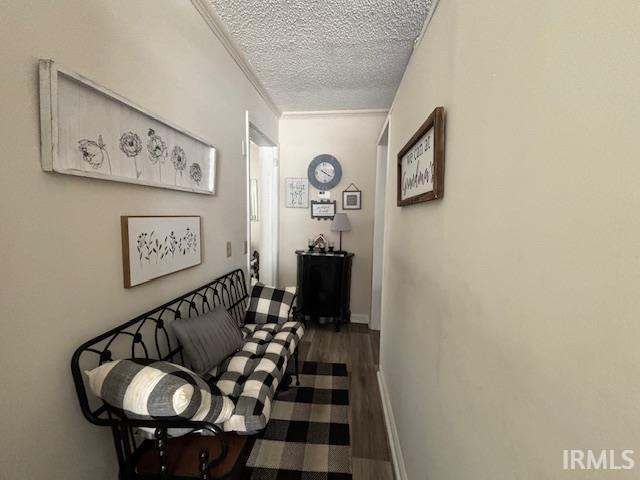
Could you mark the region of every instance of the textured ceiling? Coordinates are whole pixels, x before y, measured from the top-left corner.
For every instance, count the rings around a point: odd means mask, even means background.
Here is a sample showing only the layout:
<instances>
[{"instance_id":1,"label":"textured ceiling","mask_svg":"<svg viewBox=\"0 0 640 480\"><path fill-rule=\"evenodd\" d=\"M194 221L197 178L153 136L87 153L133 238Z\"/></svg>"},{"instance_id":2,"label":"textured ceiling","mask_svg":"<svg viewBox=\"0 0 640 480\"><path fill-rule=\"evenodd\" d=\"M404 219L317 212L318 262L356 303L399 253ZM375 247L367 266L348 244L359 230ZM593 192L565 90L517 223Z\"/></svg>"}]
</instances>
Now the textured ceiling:
<instances>
[{"instance_id":1,"label":"textured ceiling","mask_svg":"<svg viewBox=\"0 0 640 480\"><path fill-rule=\"evenodd\" d=\"M411 53L413 41L420 33L432 0L209 0L230 34L241 48L256 74L280 109L291 111L389 108Z\"/></svg>"}]
</instances>

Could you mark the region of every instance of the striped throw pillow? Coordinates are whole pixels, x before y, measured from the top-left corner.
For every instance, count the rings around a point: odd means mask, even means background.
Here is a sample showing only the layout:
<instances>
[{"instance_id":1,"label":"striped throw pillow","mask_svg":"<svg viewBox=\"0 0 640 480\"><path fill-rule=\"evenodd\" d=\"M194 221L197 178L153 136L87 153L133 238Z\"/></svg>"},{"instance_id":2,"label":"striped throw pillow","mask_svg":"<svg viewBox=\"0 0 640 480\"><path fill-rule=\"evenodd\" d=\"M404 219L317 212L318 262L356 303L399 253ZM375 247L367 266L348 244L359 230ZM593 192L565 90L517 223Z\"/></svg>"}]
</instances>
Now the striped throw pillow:
<instances>
[{"instance_id":1,"label":"striped throw pillow","mask_svg":"<svg viewBox=\"0 0 640 480\"><path fill-rule=\"evenodd\" d=\"M85 372L88 378L91 391L121 415L129 419L158 420L177 419L203 421L215 424L222 424L233 414L234 403L214 386L210 386L198 375L181 366L164 361L148 359L123 359L105 363L95 369Z\"/></svg>"}]
</instances>

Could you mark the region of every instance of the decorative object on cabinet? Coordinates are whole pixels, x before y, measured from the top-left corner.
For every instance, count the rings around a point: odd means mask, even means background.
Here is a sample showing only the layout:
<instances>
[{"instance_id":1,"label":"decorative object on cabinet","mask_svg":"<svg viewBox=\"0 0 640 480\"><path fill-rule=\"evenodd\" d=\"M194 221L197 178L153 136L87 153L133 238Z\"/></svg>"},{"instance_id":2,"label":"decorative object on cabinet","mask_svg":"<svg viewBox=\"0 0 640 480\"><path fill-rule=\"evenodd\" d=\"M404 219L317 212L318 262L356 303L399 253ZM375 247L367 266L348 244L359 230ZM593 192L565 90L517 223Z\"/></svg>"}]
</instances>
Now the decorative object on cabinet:
<instances>
[{"instance_id":1,"label":"decorative object on cabinet","mask_svg":"<svg viewBox=\"0 0 640 480\"><path fill-rule=\"evenodd\" d=\"M442 198L444 193L445 145L445 113L443 107L437 107L429 116L398 154L397 197L397 206L404 206L436 199Z\"/></svg>"},{"instance_id":2,"label":"decorative object on cabinet","mask_svg":"<svg viewBox=\"0 0 640 480\"><path fill-rule=\"evenodd\" d=\"M353 182L342 192L342 210L358 210L362 209L361 198L362 193Z\"/></svg>"},{"instance_id":3,"label":"decorative object on cabinet","mask_svg":"<svg viewBox=\"0 0 640 480\"><path fill-rule=\"evenodd\" d=\"M337 213L334 218L331 224L331 231L335 232L339 232L340 239L339 242L339 252L343 251L342 250L342 233L346 231L346 232L351 231L351 225L349 220L347 214L343 213Z\"/></svg>"},{"instance_id":4,"label":"decorative object on cabinet","mask_svg":"<svg viewBox=\"0 0 640 480\"><path fill-rule=\"evenodd\" d=\"M315 250L317 248L320 252L324 252L326 248L328 243L324 234L320 234L314 241L313 243L313 247L311 251Z\"/></svg>"},{"instance_id":5,"label":"decorative object on cabinet","mask_svg":"<svg viewBox=\"0 0 640 480\"><path fill-rule=\"evenodd\" d=\"M319 190L324 191L330 190L339 184L342 176L342 170L341 165L334 155L322 154L315 157L310 163L308 167L308 178L310 183Z\"/></svg>"},{"instance_id":6,"label":"decorative object on cabinet","mask_svg":"<svg viewBox=\"0 0 640 480\"><path fill-rule=\"evenodd\" d=\"M250 221L256 222L260 219L258 214L259 210L258 195L258 183L257 179L250 179Z\"/></svg>"},{"instance_id":7,"label":"decorative object on cabinet","mask_svg":"<svg viewBox=\"0 0 640 480\"><path fill-rule=\"evenodd\" d=\"M41 164L44 171L206 194L215 194L215 148L205 140L169 122L115 93L93 82L78 74L67 70L50 60L39 60L41 145Z\"/></svg>"},{"instance_id":8,"label":"decorative object on cabinet","mask_svg":"<svg viewBox=\"0 0 640 480\"><path fill-rule=\"evenodd\" d=\"M300 319L322 323L335 322L336 330L339 330L341 324L350 321L351 314L350 307L351 268L352 268L353 253L341 252L326 253L299 251L297 253L297 278L298 300L296 314Z\"/></svg>"},{"instance_id":9,"label":"decorative object on cabinet","mask_svg":"<svg viewBox=\"0 0 640 480\"><path fill-rule=\"evenodd\" d=\"M124 281L125 288L129 288L172 273L198 265L202 262L201 247L201 218L197 216L121 216L121 223Z\"/></svg>"},{"instance_id":10,"label":"decorative object on cabinet","mask_svg":"<svg viewBox=\"0 0 640 480\"><path fill-rule=\"evenodd\" d=\"M308 180L304 178L285 178L285 208L308 208L309 186Z\"/></svg>"},{"instance_id":11,"label":"decorative object on cabinet","mask_svg":"<svg viewBox=\"0 0 640 480\"><path fill-rule=\"evenodd\" d=\"M318 200L319 201L311 200L311 218L319 220L332 220L336 214L336 201Z\"/></svg>"}]
</instances>

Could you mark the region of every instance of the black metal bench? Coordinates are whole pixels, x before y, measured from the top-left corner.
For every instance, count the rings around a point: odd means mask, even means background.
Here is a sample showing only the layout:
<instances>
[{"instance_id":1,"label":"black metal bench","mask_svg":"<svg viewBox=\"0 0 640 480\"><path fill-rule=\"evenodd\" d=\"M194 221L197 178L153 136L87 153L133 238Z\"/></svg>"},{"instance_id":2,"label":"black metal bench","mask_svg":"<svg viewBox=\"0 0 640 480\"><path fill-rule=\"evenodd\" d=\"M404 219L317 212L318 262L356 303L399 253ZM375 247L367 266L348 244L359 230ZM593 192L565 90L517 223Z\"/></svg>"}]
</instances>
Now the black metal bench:
<instances>
[{"instance_id":1,"label":"black metal bench","mask_svg":"<svg viewBox=\"0 0 640 480\"><path fill-rule=\"evenodd\" d=\"M157 478L194 478L193 475L170 475L172 447L166 431L171 428L183 428L192 429L192 435L199 431L206 430L209 436L197 441L189 439L191 447L198 445L196 451L185 451L183 446L179 448L181 456L191 456L188 461L197 466L197 477L204 479L211 478L212 472L225 463L230 446L228 436L216 425L199 421L169 420L165 421L124 419L118 416L101 400L89 395L83 371L94 368L113 359L134 357L163 360L182 365L187 367L181 346L167 326L173 320L203 314L222 304L237 321L242 321L248 300L248 294L243 270L237 269L175 299L145 313L84 343L74 353L70 364L81 409L86 419L93 424L111 428L119 466L119 478L123 480ZM157 465L156 473L141 473L139 469L140 460L145 458L148 465L151 450ZM135 433L136 428L155 428L155 440L141 439ZM232 447L239 442L232 441Z\"/></svg>"}]
</instances>

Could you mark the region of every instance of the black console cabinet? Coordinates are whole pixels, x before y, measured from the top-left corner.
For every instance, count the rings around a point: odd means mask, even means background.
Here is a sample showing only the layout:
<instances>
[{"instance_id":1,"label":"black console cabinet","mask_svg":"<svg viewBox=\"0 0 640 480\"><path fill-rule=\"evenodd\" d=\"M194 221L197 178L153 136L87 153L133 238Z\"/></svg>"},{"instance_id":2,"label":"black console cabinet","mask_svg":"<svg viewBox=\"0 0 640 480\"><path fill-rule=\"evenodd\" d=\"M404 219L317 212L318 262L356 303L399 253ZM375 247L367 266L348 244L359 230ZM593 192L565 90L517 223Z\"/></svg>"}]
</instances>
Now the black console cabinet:
<instances>
[{"instance_id":1,"label":"black console cabinet","mask_svg":"<svg viewBox=\"0 0 640 480\"><path fill-rule=\"evenodd\" d=\"M338 331L341 324L350 321L350 300L351 272L353 253L343 252L320 253L298 250L297 255L297 285L298 291L297 312L302 320L323 323L334 322Z\"/></svg>"}]
</instances>

